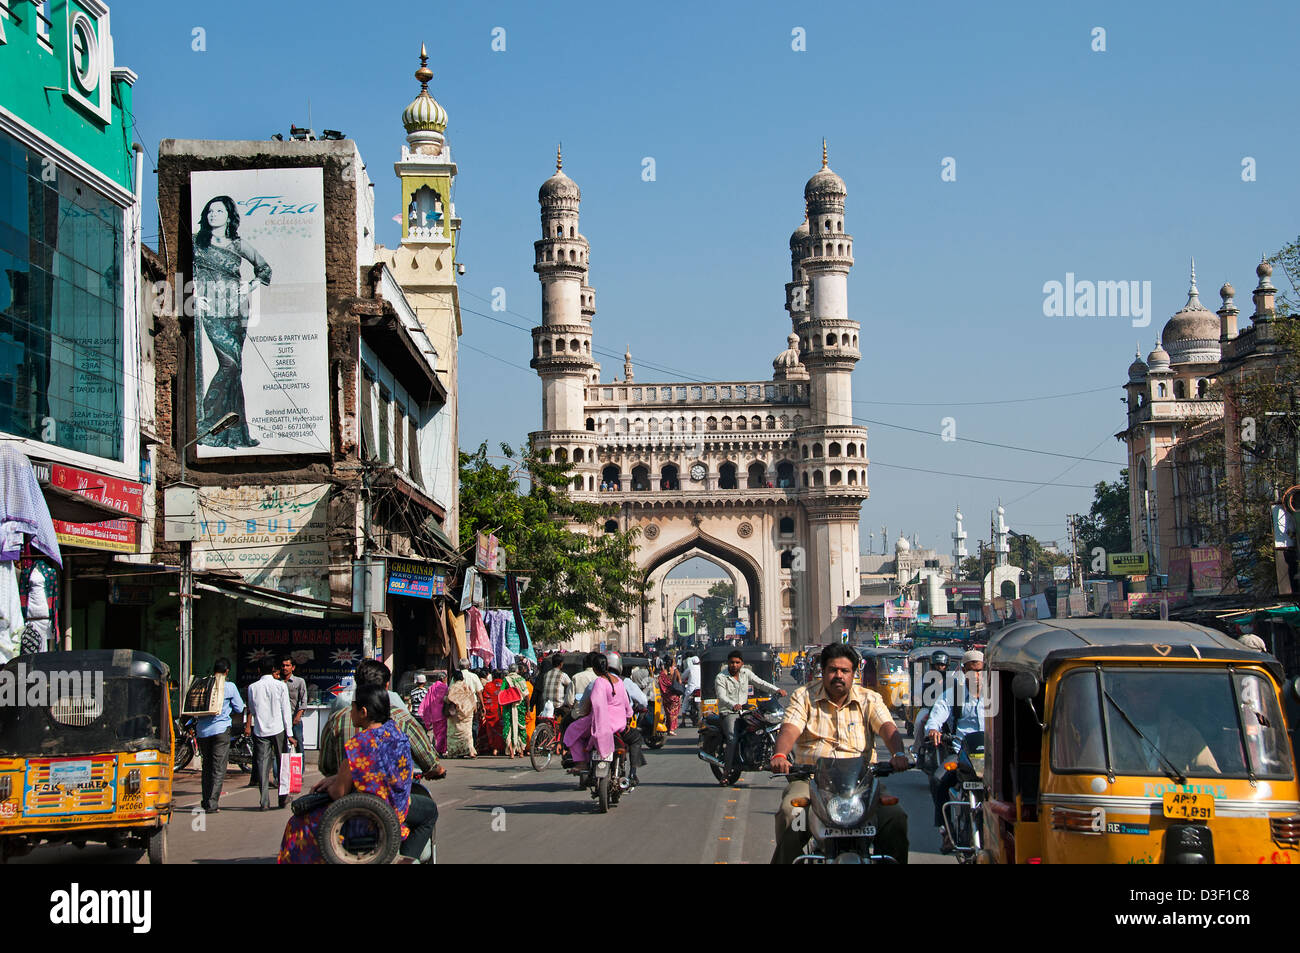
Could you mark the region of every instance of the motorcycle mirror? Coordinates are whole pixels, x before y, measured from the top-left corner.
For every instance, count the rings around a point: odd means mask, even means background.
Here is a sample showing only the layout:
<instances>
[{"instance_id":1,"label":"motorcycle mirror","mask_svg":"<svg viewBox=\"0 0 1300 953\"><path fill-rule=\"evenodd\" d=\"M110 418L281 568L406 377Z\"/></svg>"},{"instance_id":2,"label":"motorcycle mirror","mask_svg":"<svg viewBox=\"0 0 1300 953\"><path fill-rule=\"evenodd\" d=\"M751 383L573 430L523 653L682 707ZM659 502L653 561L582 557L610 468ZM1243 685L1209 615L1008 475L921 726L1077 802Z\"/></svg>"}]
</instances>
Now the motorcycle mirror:
<instances>
[{"instance_id":1,"label":"motorcycle mirror","mask_svg":"<svg viewBox=\"0 0 1300 953\"><path fill-rule=\"evenodd\" d=\"M1012 681L1012 693L1018 700L1027 700L1036 697L1041 688L1037 675L1027 672L1022 672L1015 675Z\"/></svg>"}]
</instances>

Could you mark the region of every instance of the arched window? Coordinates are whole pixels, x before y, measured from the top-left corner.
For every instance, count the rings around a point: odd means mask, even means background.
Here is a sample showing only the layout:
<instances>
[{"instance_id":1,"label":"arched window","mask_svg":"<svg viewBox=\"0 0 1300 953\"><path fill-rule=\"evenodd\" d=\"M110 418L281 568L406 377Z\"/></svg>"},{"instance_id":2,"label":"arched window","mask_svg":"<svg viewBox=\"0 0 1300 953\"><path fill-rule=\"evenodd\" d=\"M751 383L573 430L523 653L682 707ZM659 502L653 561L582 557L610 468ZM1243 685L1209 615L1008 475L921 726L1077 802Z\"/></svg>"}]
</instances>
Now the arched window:
<instances>
[{"instance_id":1,"label":"arched window","mask_svg":"<svg viewBox=\"0 0 1300 953\"><path fill-rule=\"evenodd\" d=\"M608 489L617 490L621 489L621 473L620 469L617 465L611 464L604 467L602 471L602 484Z\"/></svg>"},{"instance_id":2,"label":"arched window","mask_svg":"<svg viewBox=\"0 0 1300 953\"><path fill-rule=\"evenodd\" d=\"M1186 383L1182 380L1176 380L1174 384L1174 397L1177 399L1184 399L1186 396Z\"/></svg>"},{"instance_id":3,"label":"arched window","mask_svg":"<svg viewBox=\"0 0 1300 953\"><path fill-rule=\"evenodd\" d=\"M847 347L849 344L849 334L841 334L841 346Z\"/></svg>"},{"instance_id":4,"label":"arched window","mask_svg":"<svg viewBox=\"0 0 1300 953\"><path fill-rule=\"evenodd\" d=\"M580 475L574 478L573 484L573 488L578 491L582 491L583 487L583 479Z\"/></svg>"},{"instance_id":5,"label":"arched window","mask_svg":"<svg viewBox=\"0 0 1300 953\"><path fill-rule=\"evenodd\" d=\"M563 237L563 225L556 225L556 237Z\"/></svg>"},{"instance_id":6,"label":"arched window","mask_svg":"<svg viewBox=\"0 0 1300 953\"><path fill-rule=\"evenodd\" d=\"M819 443L814 443L813 447L812 452L813 457L820 458L823 456L823 446Z\"/></svg>"},{"instance_id":7,"label":"arched window","mask_svg":"<svg viewBox=\"0 0 1300 953\"><path fill-rule=\"evenodd\" d=\"M836 343L836 338L834 334L827 334L825 343L827 347L834 347Z\"/></svg>"},{"instance_id":8,"label":"arched window","mask_svg":"<svg viewBox=\"0 0 1300 953\"><path fill-rule=\"evenodd\" d=\"M803 425L803 419L801 415L796 414L793 421L793 428L798 429Z\"/></svg>"},{"instance_id":9,"label":"arched window","mask_svg":"<svg viewBox=\"0 0 1300 953\"><path fill-rule=\"evenodd\" d=\"M1164 398L1167 392L1165 383L1161 382L1157 384L1157 397Z\"/></svg>"},{"instance_id":10,"label":"arched window","mask_svg":"<svg viewBox=\"0 0 1300 953\"><path fill-rule=\"evenodd\" d=\"M1016 589L1015 584L1009 580L1001 582L1000 591L1002 598L1007 599L1015 599Z\"/></svg>"},{"instance_id":11,"label":"arched window","mask_svg":"<svg viewBox=\"0 0 1300 953\"><path fill-rule=\"evenodd\" d=\"M856 349L858 345L858 338L856 334L851 336L852 343L852 347Z\"/></svg>"},{"instance_id":12,"label":"arched window","mask_svg":"<svg viewBox=\"0 0 1300 953\"><path fill-rule=\"evenodd\" d=\"M575 230L573 226L571 225L569 229L569 237L575 237Z\"/></svg>"},{"instance_id":13,"label":"arched window","mask_svg":"<svg viewBox=\"0 0 1300 953\"><path fill-rule=\"evenodd\" d=\"M679 471L676 465L668 464L661 467L661 476L660 487L664 490L676 490L680 489Z\"/></svg>"},{"instance_id":14,"label":"arched window","mask_svg":"<svg viewBox=\"0 0 1300 953\"><path fill-rule=\"evenodd\" d=\"M777 472L778 479L777 483L778 487L788 489L794 487L794 464L789 460L778 463Z\"/></svg>"},{"instance_id":15,"label":"arched window","mask_svg":"<svg viewBox=\"0 0 1300 953\"><path fill-rule=\"evenodd\" d=\"M782 592L782 608L789 611L793 611L796 599L794 588L785 588Z\"/></svg>"},{"instance_id":16,"label":"arched window","mask_svg":"<svg viewBox=\"0 0 1300 953\"><path fill-rule=\"evenodd\" d=\"M604 524L604 532L608 534L618 533L618 524L616 520L610 519Z\"/></svg>"},{"instance_id":17,"label":"arched window","mask_svg":"<svg viewBox=\"0 0 1300 953\"><path fill-rule=\"evenodd\" d=\"M778 423L781 430L785 430L789 429L789 417L784 414L780 416Z\"/></svg>"},{"instance_id":18,"label":"arched window","mask_svg":"<svg viewBox=\"0 0 1300 953\"><path fill-rule=\"evenodd\" d=\"M648 432L654 434L659 432L659 422L657 418L650 418L647 425Z\"/></svg>"},{"instance_id":19,"label":"arched window","mask_svg":"<svg viewBox=\"0 0 1300 953\"><path fill-rule=\"evenodd\" d=\"M858 481L858 471L851 469L848 472L848 483L851 485L856 485Z\"/></svg>"},{"instance_id":20,"label":"arched window","mask_svg":"<svg viewBox=\"0 0 1300 953\"><path fill-rule=\"evenodd\" d=\"M570 350L575 353L580 352L581 349L579 339L572 339L570 346Z\"/></svg>"},{"instance_id":21,"label":"arched window","mask_svg":"<svg viewBox=\"0 0 1300 953\"><path fill-rule=\"evenodd\" d=\"M767 487L767 478L766 467L762 462L756 461L749 466L747 472L747 484L750 489Z\"/></svg>"},{"instance_id":22,"label":"arched window","mask_svg":"<svg viewBox=\"0 0 1300 953\"><path fill-rule=\"evenodd\" d=\"M857 445L854 443L849 443L847 446L847 456L852 457L856 456Z\"/></svg>"},{"instance_id":23,"label":"arched window","mask_svg":"<svg viewBox=\"0 0 1300 953\"><path fill-rule=\"evenodd\" d=\"M710 432L718 431L718 423L717 418L711 416L706 419L706 430Z\"/></svg>"},{"instance_id":24,"label":"arched window","mask_svg":"<svg viewBox=\"0 0 1300 953\"><path fill-rule=\"evenodd\" d=\"M634 422L634 431L639 434L645 432L645 421L641 418L636 418Z\"/></svg>"},{"instance_id":25,"label":"arched window","mask_svg":"<svg viewBox=\"0 0 1300 953\"><path fill-rule=\"evenodd\" d=\"M736 475L737 469L734 463L727 462L722 464L719 468L719 473L718 488L725 489L733 490L738 488Z\"/></svg>"},{"instance_id":26,"label":"arched window","mask_svg":"<svg viewBox=\"0 0 1300 953\"><path fill-rule=\"evenodd\" d=\"M842 449L840 444L837 442L833 442L829 444L828 456L833 457L840 457Z\"/></svg>"},{"instance_id":27,"label":"arched window","mask_svg":"<svg viewBox=\"0 0 1300 953\"><path fill-rule=\"evenodd\" d=\"M776 430L776 418L772 415L767 415L765 419L765 429L770 430Z\"/></svg>"},{"instance_id":28,"label":"arched window","mask_svg":"<svg viewBox=\"0 0 1300 953\"><path fill-rule=\"evenodd\" d=\"M1204 379L1200 379L1197 383L1197 396L1203 398L1207 395L1208 389L1208 381Z\"/></svg>"},{"instance_id":29,"label":"arched window","mask_svg":"<svg viewBox=\"0 0 1300 953\"><path fill-rule=\"evenodd\" d=\"M595 432L595 422L594 418L587 418L586 423L586 430L591 432Z\"/></svg>"},{"instance_id":30,"label":"arched window","mask_svg":"<svg viewBox=\"0 0 1300 953\"><path fill-rule=\"evenodd\" d=\"M806 444L802 446L802 459L809 459L809 448Z\"/></svg>"},{"instance_id":31,"label":"arched window","mask_svg":"<svg viewBox=\"0 0 1300 953\"><path fill-rule=\"evenodd\" d=\"M795 523L793 517L785 516L780 519L779 524L779 533L784 536L789 536L794 534L795 528Z\"/></svg>"},{"instance_id":32,"label":"arched window","mask_svg":"<svg viewBox=\"0 0 1300 953\"><path fill-rule=\"evenodd\" d=\"M558 463L564 463L568 461L568 451L564 448L558 448L555 452L555 458Z\"/></svg>"},{"instance_id":33,"label":"arched window","mask_svg":"<svg viewBox=\"0 0 1300 953\"><path fill-rule=\"evenodd\" d=\"M815 470L813 476L813 482L814 486L823 486L825 482L823 471L819 470Z\"/></svg>"},{"instance_id":34,"label":"arched window","mask_svg":"<svg viewBox=\"0 0 1300 953\"><path fill-rule=\"evenodd\" d=\"M635 491L646 491L650 489L649 480L649 469L643 465L638 465L632 469L632 489Z\"/></svg>"},{"instance_id":35,"label":"arched window","mask_svg":"<svg viewBox=\"0 0 1300 953\"><path fill-rule=\"evenodd\" d=\"M842 472L838 469L832 469L830 476L830 485L839 485L842 481Z\"/></svg>"},{"instance_id":36,"label":"arched window","mask_svg":"<svg viewBox=\"0 0 1300 953\"><path fill-rule=\"evenodd\" d=\"M570 262L576 262L577 258L576 250L571 249L569 253Z\"/></svg>"},{"instance_id":37,"label":"arched window","mask_svg":"<svg viewBox=\"0 0 1300 953\"><path fill-rule=\"evenodd\" d=\"M724 431L732 431L732 418L729 416L724 416L721 420L721 429Z\"/></svg>"},{"instance_id":38,"label":"arched window","mask_svg":"<svg viewBox=\"0 0 1300 953\"><path fill-rule=\"evenodd\" d=\"M762 422L759 416L756 415L751 418L751 426L753 430L760 430L762 426Z\"/></svg>"},{"instance_id":39,"label":"arched window","mask_svg":"<svg viewBox=\"0 0 1300 953\"><path fill-rule=\"evenodd\" d=\"M584 457L583 449L579 448L575 448L573 452L573 458L574 462L582 462Z\"/></svg>"},{"instance_id":40,"label":"arched window","mask_svg":"<svg viewBox=\"0 0 1300 953\"><path fill-rule=\"evenodd\" d=\"M551 459L551 451L548 449L541 450L539 455L542 461L547 462Z\"/></svg>"},{"instance_id":41,"label":"arched window","mask_svg":"<svg viewBox=\"0 0 1300 953\"><path fill-rule=\"evenodd\" d=\"M783 569L788 570L792 568L794 559L794 555L792 551L787 549L782 551L780 559L780 568Z\"/></svg>"},{"instance_id":42,"label":"arched window","mask_svg":"<svg viewBox=\"0 0 1300 953\"><path fill-rule=\"evenodd\" d=\"M543 339L541 342L541 352L543 356L549 356L552 352L552 346L549 339Z\"/></svg>"},{"instance_id":43,"label":"arched window","mask_svg":"<svg viewBox=\"0 0 1300 953\"><path fill-rule=\"evenodd\" d=\"M747 429L747 418L738 415L735 422L737 431L743 431Z\"/></svg>"},{"instance_id":44,"label":"arched window","mask_svg":"<svg viewBox=\"0 0 1300 953\"><path fill-rule=\"evenodd\" d=\"M555 348L556 352L563 352L565 349L565 343L563 339L557 339L555 343Z\"/></svg>"},{"instance_id":45,"label":"arched window","mask_svg":"<svg viewBox=\"0 0 1300 953\"><path fill-rule=\"evenodd\" d=\"M594 491L595 487L595 477L590 475L587 478L587 487L589 491Z\"/></svg>"}]
</instances>

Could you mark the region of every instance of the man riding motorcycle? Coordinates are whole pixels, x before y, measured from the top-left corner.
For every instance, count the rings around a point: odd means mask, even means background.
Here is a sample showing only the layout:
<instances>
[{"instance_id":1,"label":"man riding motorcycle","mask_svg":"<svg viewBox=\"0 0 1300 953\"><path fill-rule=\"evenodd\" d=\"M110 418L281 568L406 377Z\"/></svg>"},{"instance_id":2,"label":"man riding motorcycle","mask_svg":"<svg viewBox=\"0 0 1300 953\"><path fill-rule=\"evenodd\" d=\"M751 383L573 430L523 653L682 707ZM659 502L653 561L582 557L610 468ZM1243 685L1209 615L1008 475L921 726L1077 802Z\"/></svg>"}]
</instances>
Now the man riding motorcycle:
<instances>
[{"instance_id":1,"label":"man riding motorcycle","mask_svg":"<svg viewBox=\"0 0 1300 953\"><path fill-rule=\"evenodd\" d=\"M983 710L981 702L981 678L984 662L984 654L976 649L964 653L961 664L964 677L946 688L943 694L935 703L926 722L926 740L938 749L945 726L951 732L956 749L960 750L964 738L970 733L983 730ZM956 772L945 770L941 759L930 775L930 786L934 807L934 821L940 832L942 853L952 853L953 845L943 821L942 805L949 800L952 786L956 780Z\"/></svg>"},{"instance_id":2,"label":"man riding motorcycle","mask_svg":"<svg viewBox=\"0 0 1300 953\"><path fill-rule=\"evenodd\" d=\"M934 690L930 687L938 683L939 691L943 691L950 660L949 654L941 649L937 649L930 655L930 666L919 688L921 701L925 702L927 689ZM930 706L923 705L918 711L913 726L914 743L913 747L914 753L920 761L925 738L924 727L928 721ZM923 770L931 770L922 763ZM932 677L929 672L937 673Z\"/></svg>"},{"instance_id":3,"label":"man riding motorcycle","mask_svg":"<svg viewBox=\"0 0 1300 953\"><path fill-rule=\"evenodd\" d=\"M874 738L879 735L891 752L894 770L907 770L909 763L903 752L902 737L880 695L856 683L855 674L860 662L859 654L848 645L833 643L821 650L821 679L813 685L800 686L792 693L771 762L774 773L789 773L791 753L798 764L814 764L820 757L859 757L866 753L875 762ZM808 832L794 829L794 800L809 798L809 782L797 779L788 785L776 818L776 846L771 863L791 863L802 851ZM875 815L876 843L881 853L891 856L899 863L907 863L908 851L907 816L901 806L880 804Z\"/></svg>"},{"instance_id":4,"label":"man riding motorcycle","mask_svg":"<svg viewBox=\"0 0 1300 953\"><path fill-rule=\"evenodd\" d=\"M725 760L726 769L729 773L733 765L737 746L737 722L740 714L748 703L750 685L756 685L782 697L787 695L786 691L773 684L762 679L744 664L743 655L738 649L728 653L727 668L715 677L715 692L717 697L721 731L726 741Z\"/></svg>"}]
</instances>

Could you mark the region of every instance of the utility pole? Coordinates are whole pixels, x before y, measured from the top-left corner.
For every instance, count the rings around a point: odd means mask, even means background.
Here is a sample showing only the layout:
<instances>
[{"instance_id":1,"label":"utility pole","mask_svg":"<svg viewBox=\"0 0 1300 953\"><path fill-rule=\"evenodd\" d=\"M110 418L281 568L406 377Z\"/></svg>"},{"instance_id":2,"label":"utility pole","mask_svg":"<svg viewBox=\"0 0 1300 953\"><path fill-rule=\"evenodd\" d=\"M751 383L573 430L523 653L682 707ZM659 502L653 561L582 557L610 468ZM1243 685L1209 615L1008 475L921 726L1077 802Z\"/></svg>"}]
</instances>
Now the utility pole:
<instances>
[{"instance_id":1,"label":"utility pole","mask_svg":"<svg viewBox=\"0 0 1300 953\"><path fill-rule=\"evenodd\" d=\"M362 595L363 615L363 656L368 659L376 658L372 624L373 624L371 600L372 581L371 577L372 569L369 552L369 537L372 514L368 467L363 466L361 471L363 506L362 547L361 557L363 568L363 591Z\"/></svg>"}]
</instances>

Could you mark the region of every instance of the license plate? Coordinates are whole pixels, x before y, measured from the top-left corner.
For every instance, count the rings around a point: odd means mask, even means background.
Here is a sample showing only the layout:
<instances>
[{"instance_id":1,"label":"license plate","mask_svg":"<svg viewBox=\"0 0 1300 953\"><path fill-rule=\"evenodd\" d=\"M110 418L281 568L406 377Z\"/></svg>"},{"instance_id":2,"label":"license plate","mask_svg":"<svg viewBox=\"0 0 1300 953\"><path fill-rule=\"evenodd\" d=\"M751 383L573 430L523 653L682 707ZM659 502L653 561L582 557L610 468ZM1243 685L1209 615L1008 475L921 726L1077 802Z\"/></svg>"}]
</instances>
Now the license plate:
<instances>
[{"instance_id":1,"label":"license plate","mask_svg":"<svg viewBox=\"0 0 1300 953\"><path fill-rule=\"evenodd\" d=\"M1164 792L1163 797L1163 812L1165 817L1178 820L1204 821L1214 818L1214 796L1210 794L1175 792Z\"/></svg>"},{"instance_id":2,"label":"license plate","mask_svg":"<svg viewBox=\"0 0 1300 953\"><path fill-rule=\"evenodd\" d=\"M92 766L90 761L75 761L73 762L58 762L50 764L48 776L50 783L66 790L70 790L91 780L91 772Z\"/></svg>"},{"instance_id":3,"label":"license plate","mask_svg":"<svg viewBox=\"0 0 1300 953\"><path fill-rule=\"evenodd\" d=\"M965 781L963 784L963 790L972 791L976 791L983 790L984 786L982 782L978 781Z\"/></svg>"},{"instance_id":4,"label":"license plate","mask_svg":"<svg viewBox=\"0 0 1300 953\"><path fill-rule=\"evenodd\" d=\"M825 836L832 837L873 838L876 836L876 829L873 825L854 828L842 828L828 829Z\"/></svg>"}]
</instances>

